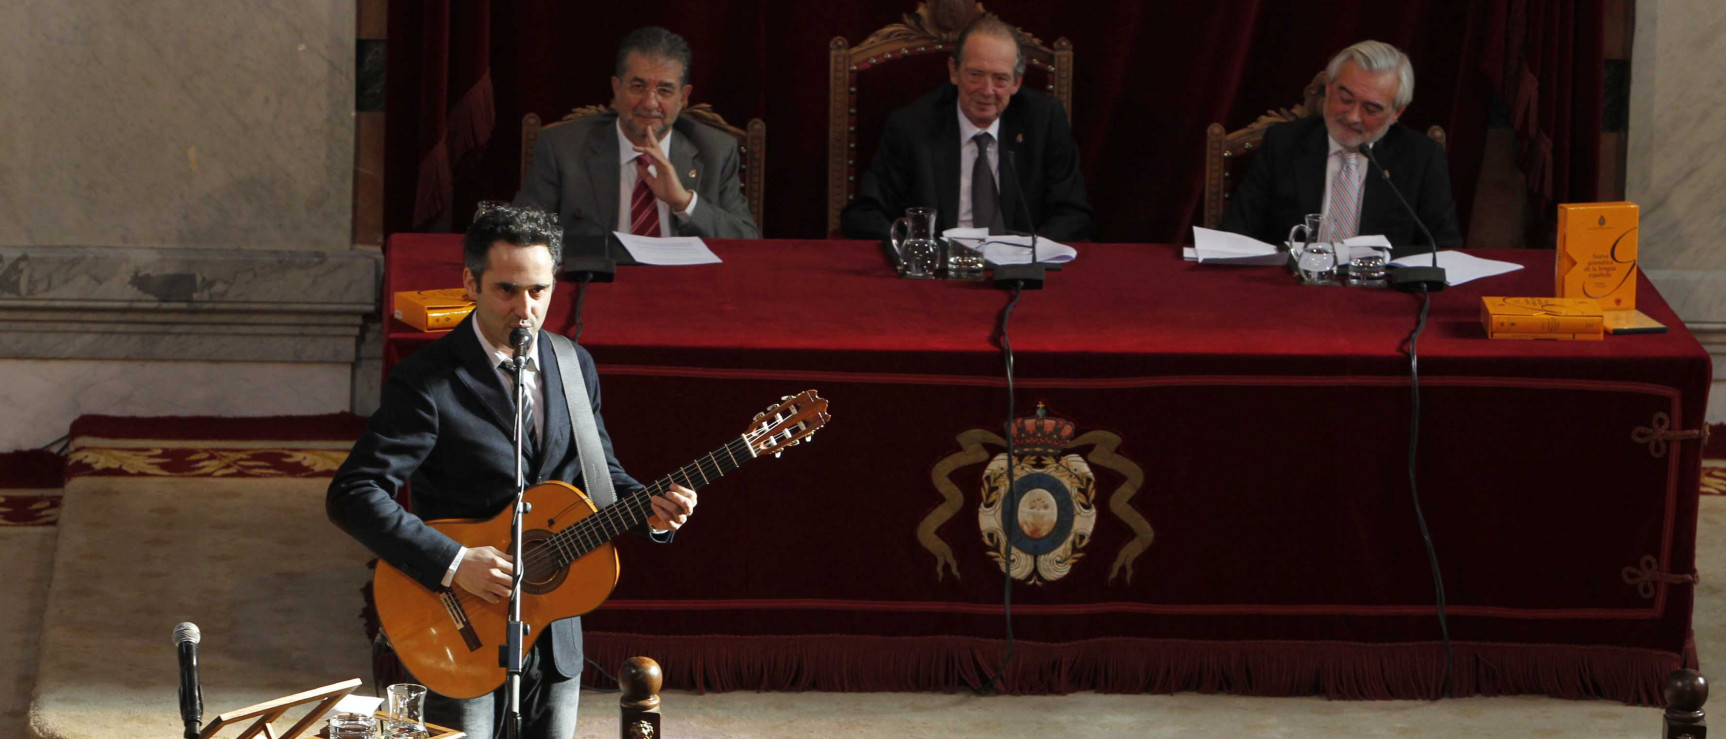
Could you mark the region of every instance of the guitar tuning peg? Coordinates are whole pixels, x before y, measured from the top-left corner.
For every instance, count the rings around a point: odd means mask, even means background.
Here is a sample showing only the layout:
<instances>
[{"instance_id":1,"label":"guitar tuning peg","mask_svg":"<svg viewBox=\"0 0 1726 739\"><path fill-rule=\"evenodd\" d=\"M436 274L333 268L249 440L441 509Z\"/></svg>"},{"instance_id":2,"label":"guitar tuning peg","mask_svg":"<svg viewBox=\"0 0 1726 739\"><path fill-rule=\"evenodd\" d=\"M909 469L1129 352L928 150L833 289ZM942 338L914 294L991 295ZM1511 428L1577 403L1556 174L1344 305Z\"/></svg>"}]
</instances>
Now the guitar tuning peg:
<instances>
[{"instance_id":1,"label":"guitar tuning peg","mask_svg":"<svg viewBox=\"0 0 1726 739\"><path fill-rule=\"evenodd\" d=\"M776 460L782 456L782 452L775 452L773 456Z\"/></svg>"}]
</instances>

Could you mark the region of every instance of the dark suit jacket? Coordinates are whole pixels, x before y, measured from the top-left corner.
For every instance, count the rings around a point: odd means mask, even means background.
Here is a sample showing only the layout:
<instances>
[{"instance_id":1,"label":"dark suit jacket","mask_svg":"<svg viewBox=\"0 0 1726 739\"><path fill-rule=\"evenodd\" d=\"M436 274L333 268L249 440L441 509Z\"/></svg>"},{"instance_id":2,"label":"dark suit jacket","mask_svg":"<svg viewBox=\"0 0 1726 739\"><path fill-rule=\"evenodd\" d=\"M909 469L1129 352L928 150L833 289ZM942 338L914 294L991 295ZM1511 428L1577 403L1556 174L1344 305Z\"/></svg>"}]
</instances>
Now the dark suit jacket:
<instances>
[{"instance_id":1,"label":"dark suit jacket","mask_svg":"<svg viewBox=\"0 0 1726 739\"><path fill-rule=\"evenodd\" d=\"M604 235L618 229L620 167L614 110L544 130L535 147L531 171L514 202L518 205L532 205L557 213L567 233L578 235ZM711 127L680 117L672 125L670 159L684 186L698 195L696 207L686 223L673 214L672 223L677 235L717 238L761 238L739 181L740 158L736 139Z\"/></svg>"},{"instance_id":2,"label":"dark suit jacket","mask_svg":"<svg viewBox=\"0 0 1726 739\"><path fill-rule=\"evenodd\" d=\"M1270 126L1244 180L1231 196L1220 229L1243 234L1274 245L1284 243L1291 228L1308 215L1322 212L1326 158L1329 154L1328 133L1322 116ZM1393 124L1372 150L1374 155L1428 227L1440 248L1460 247L1463 241L1456 216L1444 148L1427 136L1400 124ZM1390 240L1397 256L1428 251L1426 240L1375 167L1368 165L1359 226L1360 234L1382 234Z\"/></svg>"},{"instance_id":3,"label":"dark suit jacket","mask_svg":"<svg viewBox=\"0 0 1726 739\"><path fill-rule=\"evenodd\" d=\"M879 147L855 197L842 213L840 230L849 238L886 239L891 223L909 207L930 206L937 208L940 230L957 226L961 161L956 87L949 83L889 115ZM1037 233L1061 242L1087 239L1094 229L1094 214L1087 201L1077 148L1060 101L1023 87L1003 112L1000 123L1000 207L1008 230L1026 232L1034 225ZM1024 202L1034 223L1026 221Z\"/></svg>"},{"instance_id":4,"label":"dark suit jacket","mask_svg":"<svg viewBox=\"0 0 1726 739\"><path fill-rule=\"evenodd\" d=\"M423 524L424 519L491 517L505 508L514 495L513 401L473 330L471 316L448 334L407 358L393 370L385 386L380 407L334 477L327 492L326 509L332 521L374 553L430 589L436 590L462 544ZM560 370L544 330L537 339L545 391L545 444L540 459L525 472L529 484L559 479L582 488L579 456L574 448ZM603 422L596 369L587 350L578 347L578 357L616 491L621 496L644 487L625 473L613 454ZM580 619L573 618L552 622L553 658L558 673L573 678L582 668ZM411 482L412 514L394 501L397 491Z\"/></svg>"}]
</instances>

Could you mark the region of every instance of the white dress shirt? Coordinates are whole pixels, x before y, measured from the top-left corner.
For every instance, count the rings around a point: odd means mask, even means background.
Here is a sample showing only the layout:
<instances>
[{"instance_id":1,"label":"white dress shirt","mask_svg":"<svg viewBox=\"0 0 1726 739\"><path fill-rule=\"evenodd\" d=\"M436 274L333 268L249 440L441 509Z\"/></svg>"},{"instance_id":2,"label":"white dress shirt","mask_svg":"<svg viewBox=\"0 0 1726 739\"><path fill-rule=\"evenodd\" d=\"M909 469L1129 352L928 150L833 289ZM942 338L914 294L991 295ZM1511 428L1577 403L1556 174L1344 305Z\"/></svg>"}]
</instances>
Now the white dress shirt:
<instances>
[{"instance_id":1,"label":"white dress shirt","mask_svg":"<svg viewBox=\"0 0 1726 739\"><path fill-rule=\"evenodd\" d=\"M642 155L634 150L635 144L628 139L619 120L616 129L620 161L618 231L630 233L633 221L631 210L632 200L639 177L635 159ZM679 222L687 221L698 203L698 195L693 190L687 208L682 211L670 211L668 204L662 200L655 200L660 226L660 236L665 237L676 235L670 215L675 214ZM669 162L672 137L669 130L667 134L658 140L659 148ZM656 177L661 176L656 166L650 164L649 169Z\"/></svg>"},{"instance_id":2,"label":"white dress shirt","mask_svg":"<svg viewBox=\"0 0 1726 739\"><path fill-rule=\"evenodd\" d=\"M987 131L994 140L988 151L989 167L999 189L999 154L1001 143L999 132L1000 122L998 116L986 130L975 126L956 104L960 132L961 156L959 176L959 187L958 212L956 222L959 227L978 227L974 223L973 207L971 201L973 168L978 154L978 145L973 139L976 134ZM1001 205L998 197L997 206ZM988 223L980 226L987 227Z\"/></svg>"},{"instance_id":3,"label":"white dress shirt","mask_svg":"<svg viewBox=\"0 0 1726 739\"><path fill-rule=\"evenodd\" d=\"M539 352L536 332L525 352L526 359L523 374L524 391L533 410L532 416L533 432L541 440L545 440L545 395L540 371ZM506 362L512 362L514 355L513 348L496 346L489 342L480 329L478 321L471 321L473 329L494 371L494 375L505 390L512 404L514 400L514 377L499 366ZM442 585L449 586L467 550L465 546L460 549L442 579Z\"/></svg>"}]
</instances>

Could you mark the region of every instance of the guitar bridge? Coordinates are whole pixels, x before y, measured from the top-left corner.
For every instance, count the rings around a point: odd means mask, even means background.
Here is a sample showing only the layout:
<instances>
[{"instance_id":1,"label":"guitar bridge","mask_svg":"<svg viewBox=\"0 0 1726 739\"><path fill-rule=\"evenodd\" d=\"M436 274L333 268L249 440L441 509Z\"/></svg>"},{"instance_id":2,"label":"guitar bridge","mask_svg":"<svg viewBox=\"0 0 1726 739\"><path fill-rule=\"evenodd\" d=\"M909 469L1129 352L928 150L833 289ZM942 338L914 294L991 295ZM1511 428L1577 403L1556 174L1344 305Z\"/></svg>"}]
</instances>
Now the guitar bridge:
<instances>
[{"instance_id":1,"label":"guitar bridge","mask_svg":"<svg viewBox=\"0 0 1726 739\"><path fill-rule=\"evenodd\" d=\"M470 651L477 651L482 645L475 629L467 617L465 610L452 590L444 590L439 595L440 600L452 621L456 626L465 644Z\"/></svg>"}]
</instances>

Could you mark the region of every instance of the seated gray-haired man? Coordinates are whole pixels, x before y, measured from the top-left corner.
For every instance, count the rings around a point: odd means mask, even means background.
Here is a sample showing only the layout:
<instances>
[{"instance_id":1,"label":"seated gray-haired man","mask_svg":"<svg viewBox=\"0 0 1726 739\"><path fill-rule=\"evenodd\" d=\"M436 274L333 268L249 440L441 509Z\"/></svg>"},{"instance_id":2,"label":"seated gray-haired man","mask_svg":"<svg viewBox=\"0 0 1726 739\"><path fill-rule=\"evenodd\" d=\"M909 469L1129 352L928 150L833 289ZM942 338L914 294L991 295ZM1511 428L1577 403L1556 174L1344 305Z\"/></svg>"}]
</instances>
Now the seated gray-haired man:
<instances>
[{"instance_id":1,"label":"seated gray-haired man","mask_svg":"<svg viewBox=\"0 0 1726 739\"><path fill-rule=\"evenodd\" d=\"M684 38L660 27L645 27L632 32L620 42L612 84L612 111L544 130L536 144L530 172L514 201L516 205L532 205L557 214L566 233L593 235L617 231L652 236L695 236L725 238L760 238L741 188L739 148L734 138L714 128L679 118L694 88L688 83L692 52Z\"/></svg>"},{"instance_id":2,"label":"seated gray-haired man","mask_svg":"<svg viewBox=\"0 0 1726 739\"><path fill-rule=\"evenodd\" d=\"M1390 44L1369 40L1345 48L1329 62L1323 116L1270 126L1244 180L1231 196L1221 228L1271 243L1281 243L1306 214L1321 213L1324 217L1320 238L1327 241L1367 234L1384 234L1400 254L1428 251L1426 240L1382 177L1360 152L1363 145L1371 145L1371 152L1426 225L1440 249L1462 245L1444 148L1427 136L1397 122L1413 98L1414 72L1407 56Z\"/></svg>"}]
</instances>

